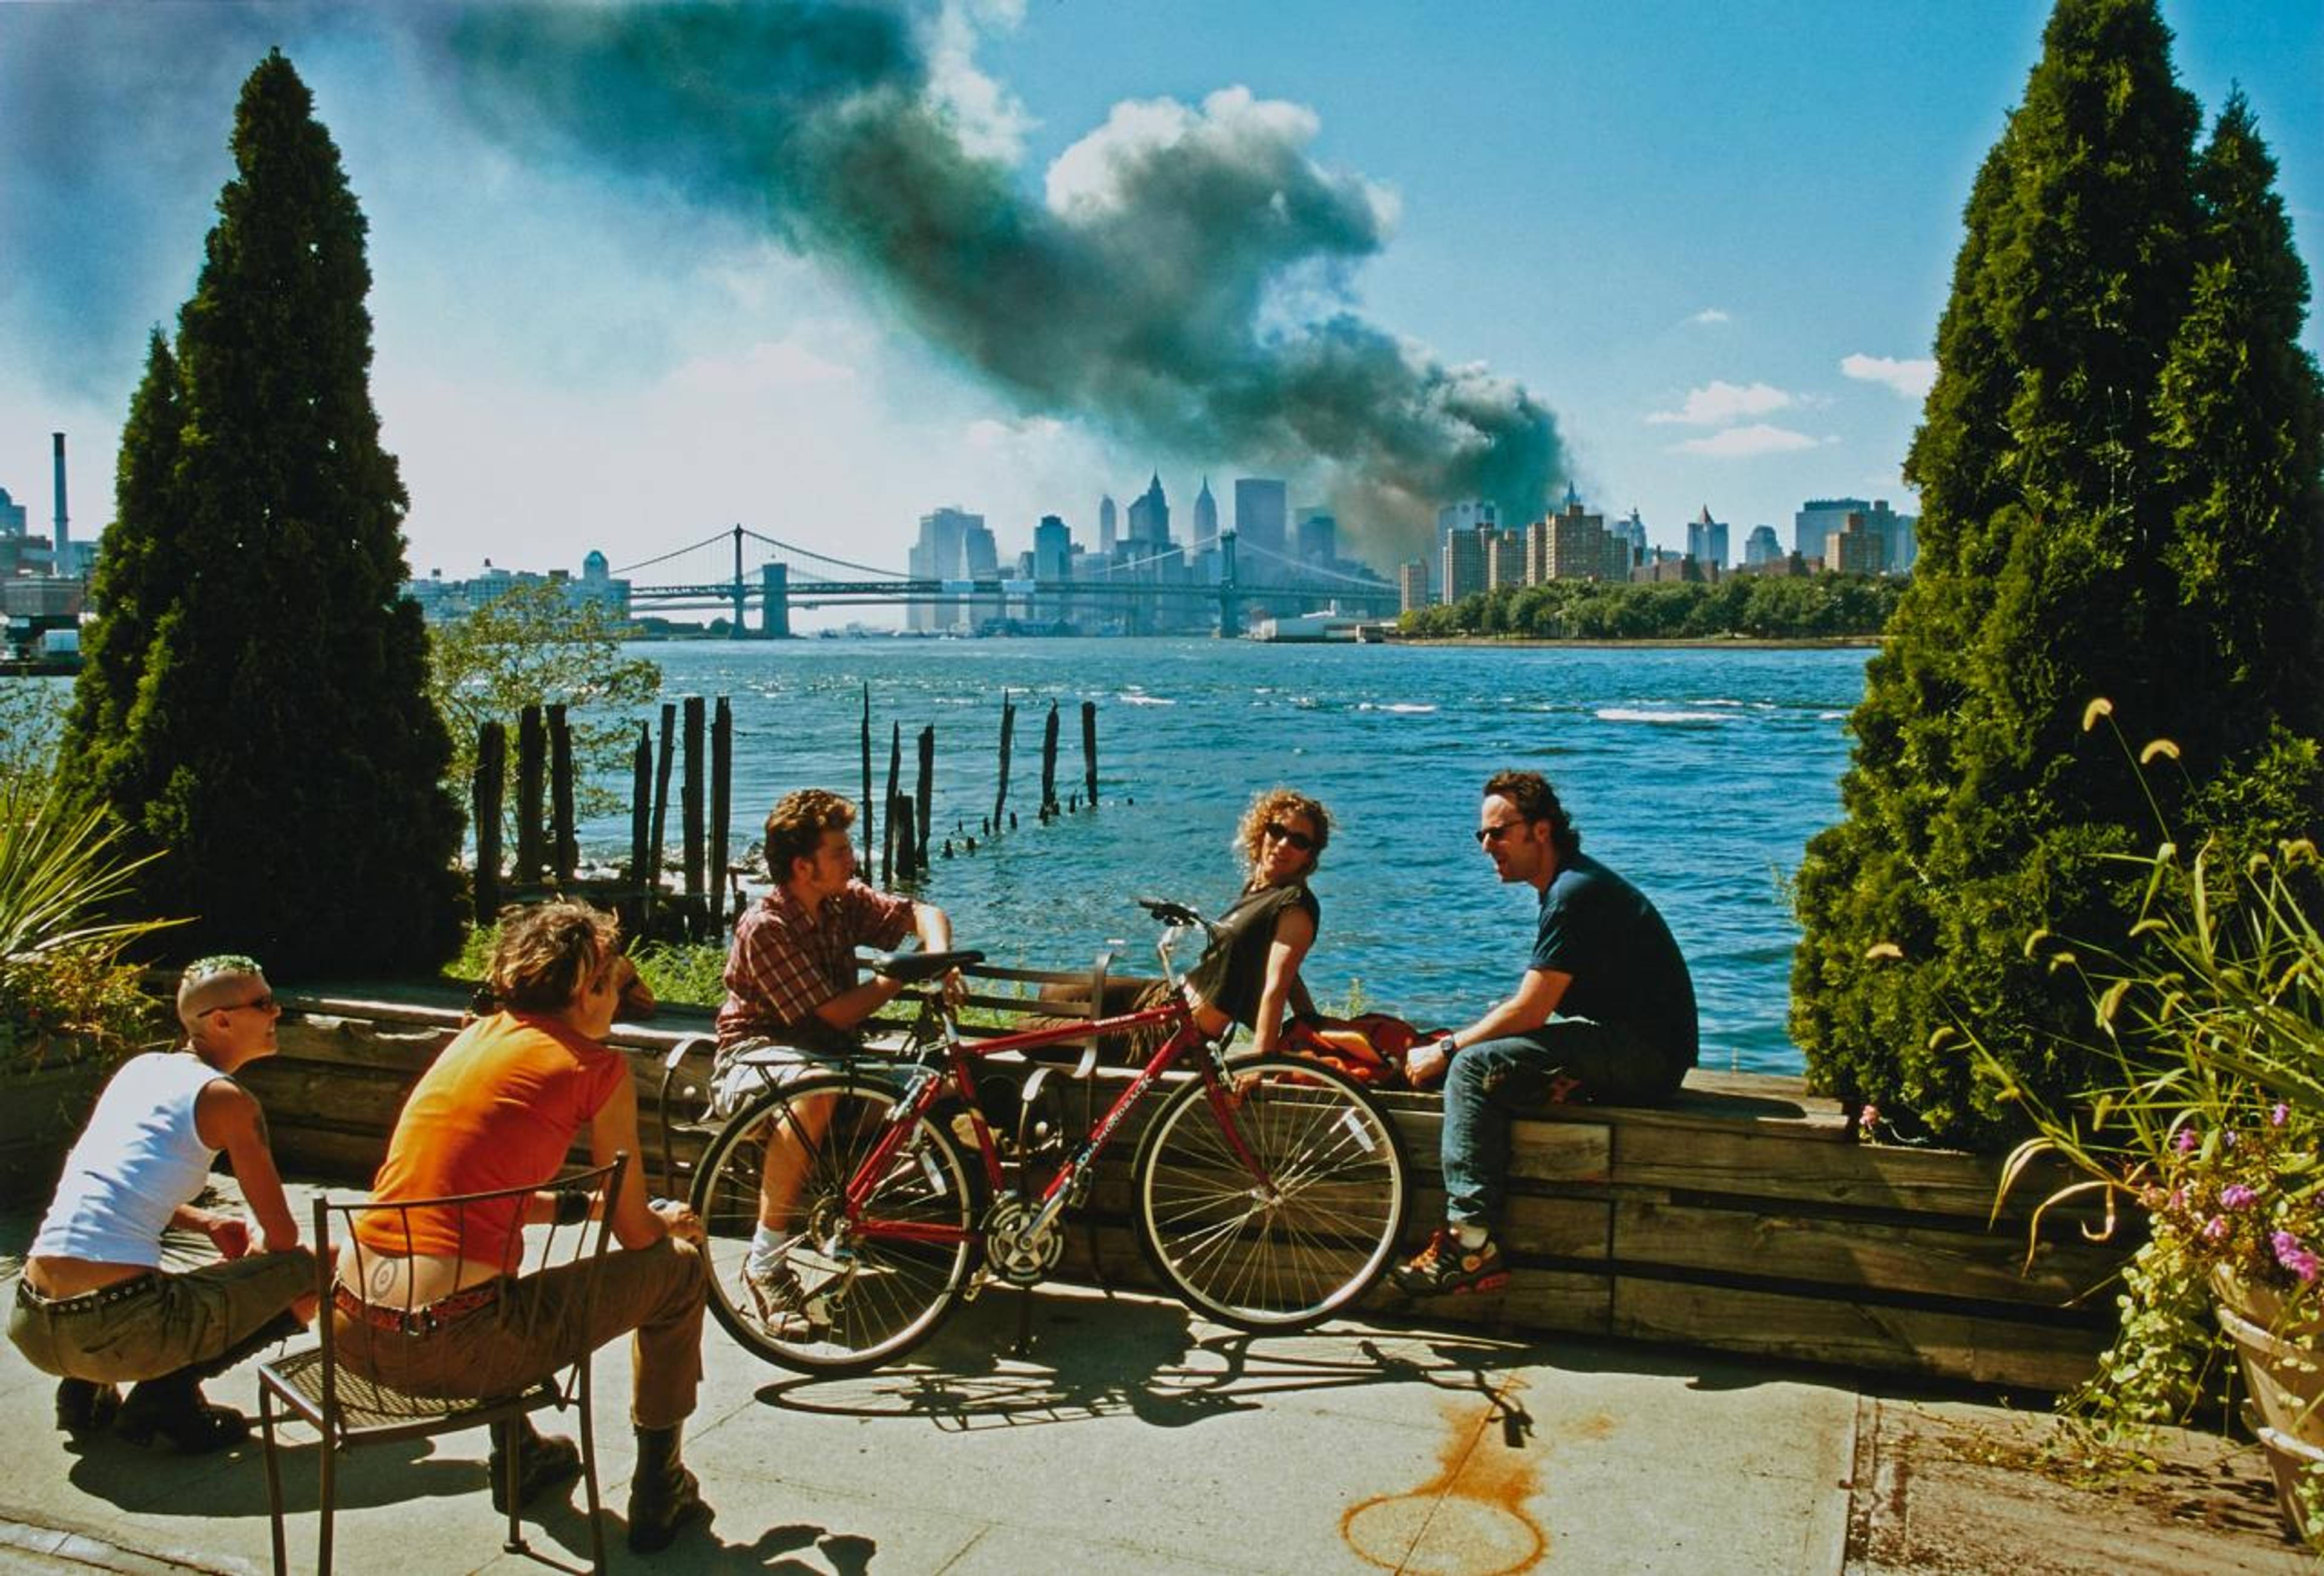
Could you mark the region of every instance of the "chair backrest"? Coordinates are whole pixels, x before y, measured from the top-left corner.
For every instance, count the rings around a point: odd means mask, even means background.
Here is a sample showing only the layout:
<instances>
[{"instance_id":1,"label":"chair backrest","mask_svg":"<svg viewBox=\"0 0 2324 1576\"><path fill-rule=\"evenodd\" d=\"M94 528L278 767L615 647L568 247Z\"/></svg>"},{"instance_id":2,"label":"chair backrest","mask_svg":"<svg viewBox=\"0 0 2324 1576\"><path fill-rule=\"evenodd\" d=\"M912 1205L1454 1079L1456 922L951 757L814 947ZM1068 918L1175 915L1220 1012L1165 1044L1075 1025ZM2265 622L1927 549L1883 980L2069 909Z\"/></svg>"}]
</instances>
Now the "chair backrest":
<instances>
[{"instance_id":1,"label":"chair backrest","mask_svg":"<svg viewBox=\"0 0 2324 1576\"><path fill-rule=\"evenodd\" d=\"M391 1203L316 1199L313 1221L322 1314L317 1322L324 1369L323 1403L327 1415L335 1411L342 1369L378 1378L406 1372L409 1334L437 1321L453 1318L510 1319L517 1301L498 1296L503 1278L603 1260L610 1239L611 1217L630 1157L623 1152L604 1166L564 1176L540 1188L521 1187ZM476 1236L506 1243L498 1277L470 1274L456 1284L448 1272L413 1276L408 1261L415 1255L434 1255ZM586 1197L587 1207L577 1221L524 1220L528 1214L552 1214L539 1195L567 1193ZM456 1372L409 1384L389 1380L415 1396L467 1397ZM577 1307L568 1305L565 1315L587 1329L598 1276L588 1275ZM586 1378L586 1361L566 1366L556 1379L566 1400ZM330 1315L336 1302L348 1314L343 1337ZM548 1343L558 1332L543 1330L518 1333ZM366 1400L375 1405L378 1383L366 1383ZM350 1309L339 1287L360 1305ZM573 1355L586 1355L586 1341Z\"/></svg>"}]
</instances>

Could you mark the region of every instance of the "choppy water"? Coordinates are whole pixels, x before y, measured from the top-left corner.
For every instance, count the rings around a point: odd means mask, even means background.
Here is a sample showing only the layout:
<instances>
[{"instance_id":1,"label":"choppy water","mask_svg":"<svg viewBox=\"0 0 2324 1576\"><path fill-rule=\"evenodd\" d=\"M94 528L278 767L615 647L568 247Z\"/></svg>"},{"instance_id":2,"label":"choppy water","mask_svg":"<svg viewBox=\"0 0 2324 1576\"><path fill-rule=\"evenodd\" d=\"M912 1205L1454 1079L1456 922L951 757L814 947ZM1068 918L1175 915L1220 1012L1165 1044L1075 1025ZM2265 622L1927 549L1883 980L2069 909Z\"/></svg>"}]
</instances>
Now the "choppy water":
<instances>
[{"instance_id":1,"label":"choppy water","mask_svg":"<svg viewBox=\"0 0 2324 1576\"><path fill-rule=\"evenodd\" d=\"M952 914L962 944L1036 967L1081 966L1112 938L1126 942L1122 967L1148 966L1153 929L1130 896L1159 891L1217 911L1239 881L1229 839L1254 790L1284 782L1322 799L1335 816L1334 839L1314 884L1324 911L1308 981L1328 1006L1359 981L1366 1002L1428 1023L1464 1021L1515 983L1530 949L1532 889L1499 887L1472 838L1480 782L1504 765L1541 769L1561 790L1590 851L1639 885L1663 910L1690 962L1701 997L1705 1064L1796 1072L1801 1059L1784 1034L1790 954L1796 937L1784 889L1808 836L1835 817L1847 714L1863 694L1864 650L1290 647L1202 640L643 643L632 649L663 667L667 695L730 696L735 720L733 848L747 846L775 797L802 785L860 793L858 729L862 687L872 689L876 782L883 792L890 723L902 723L908 791L918 728L936 726L936 823L940 834L991 811L1002 687L1019 701L1010 796L1020 826L932 869L920 892ZM1063 712L1059 796L1079 786L1078 706L1098 702L1102 806L1041 826L1036 820L1043 716L1054 698ZM627 843L626 819L585 827L585 843L616 858Z\"/></svg>"}]
</instances>

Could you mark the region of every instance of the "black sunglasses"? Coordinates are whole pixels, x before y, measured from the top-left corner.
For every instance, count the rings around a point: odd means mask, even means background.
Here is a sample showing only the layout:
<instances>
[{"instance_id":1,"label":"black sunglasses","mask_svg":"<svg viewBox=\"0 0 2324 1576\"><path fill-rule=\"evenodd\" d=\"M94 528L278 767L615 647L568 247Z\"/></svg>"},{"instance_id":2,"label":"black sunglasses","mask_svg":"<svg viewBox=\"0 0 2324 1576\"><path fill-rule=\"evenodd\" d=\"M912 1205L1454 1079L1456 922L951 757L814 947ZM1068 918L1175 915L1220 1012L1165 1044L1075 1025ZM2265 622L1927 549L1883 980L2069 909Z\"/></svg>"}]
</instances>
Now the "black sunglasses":
<instances>
[{"instance_id":1,"label":"black sunglasses","mask_svg":"<svg viewBox=\"0 0 2324 1576\"><path fill-rule=\"evenodd\" d=\"M1496 843L1513 830L1525 824L1522 820L1513 820L1479 828L1474 834L1480 846Z\"/></svg>"},{"instance_id":2,"label":"black sunglasses","mask_svg":"<svg viewBox=\"0 0 2324 1576\"><path fill-rule=\"evenodd\" d=\"M216 1009L230 1012L252 1009L266 1010L274 1008L276 1004L274 997L269 993L245 1002L224 1005Z\"/></svg>"},{"instance_id":3,"label":"black sunglasses","mask_svg":"<svg viewBox=\"0 0 2324 1576\"><path fill-rule=\"evenodd\" d=\"M1300 852L1312 853L1317 848L1317 842L1314 837L1276 822L1270 822L1264 827L1264 835L1269 839L1285 843Z\"/></svg>"}]
</instances>

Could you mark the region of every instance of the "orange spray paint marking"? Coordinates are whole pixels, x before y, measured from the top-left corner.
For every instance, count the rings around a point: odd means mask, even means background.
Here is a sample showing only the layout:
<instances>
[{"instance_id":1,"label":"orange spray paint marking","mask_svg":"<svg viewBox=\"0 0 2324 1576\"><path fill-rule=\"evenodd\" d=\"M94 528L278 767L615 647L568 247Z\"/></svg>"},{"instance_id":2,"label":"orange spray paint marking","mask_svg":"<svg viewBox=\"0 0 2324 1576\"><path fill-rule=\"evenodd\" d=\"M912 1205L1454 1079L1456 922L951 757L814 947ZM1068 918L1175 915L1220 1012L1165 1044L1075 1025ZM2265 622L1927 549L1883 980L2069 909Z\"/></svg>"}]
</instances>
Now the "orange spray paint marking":
<instances>
[{"instance_id":1,"label":"orange spray paint marking","mask_svg":"<svg viewBox=\"0 0 2324 1576\"><path fill-rule=\"evenodd\" d=\"M1358 1556L1382 1569L1438 1576L1499 1576L1534 1568L1547 1553L1547 1535L1525 1508L1537 1488L1536 1452L1501 1442L1499 1424L1507 1408L1489 1403L1444 1405L1448 1436L1439 1451L1440 1472L1429 1481L1406 1493L1375 1497L1352 1506L1342 1517L1342 1537Z\"/></svg>"}]
</instances>

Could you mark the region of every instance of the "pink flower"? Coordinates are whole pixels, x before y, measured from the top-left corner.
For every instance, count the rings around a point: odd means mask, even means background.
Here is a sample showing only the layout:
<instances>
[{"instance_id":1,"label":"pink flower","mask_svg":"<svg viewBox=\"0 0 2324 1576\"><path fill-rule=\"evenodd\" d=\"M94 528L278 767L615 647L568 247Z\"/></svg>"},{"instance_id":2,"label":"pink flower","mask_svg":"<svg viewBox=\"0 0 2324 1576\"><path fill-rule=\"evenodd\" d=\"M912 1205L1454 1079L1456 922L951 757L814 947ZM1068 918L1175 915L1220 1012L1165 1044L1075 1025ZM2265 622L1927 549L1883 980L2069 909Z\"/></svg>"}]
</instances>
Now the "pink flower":
<instances>
[{"instance_id":1,"label":"pink flower","mask_svg":"<svg viewBox=\"0 0 2324 1576\"><path fill-rule=\"evenodd\" d=\"M2223 1240L2229 1235L2230 1228L2228 1221L2222 1216L2214 1216L2203 1225L2200 1233L2204 1240L2214 1243Z\"/></svg>"},{"instance_id":2,"label":"pink flower","mask_svg":"<svg viewBox=\"0 0 2324 1576\"><path fill-rule=\"evenodd\" d=\"M2289 1231L2280 1230L2273 1234L2271 1243L2279 1264L2304 1283L2313 1283L2324 1268L2317 1255L2302 1247L2296 1237Z\"/></svg>"},{"instance_id":3,"label":"pink flower","mask_svg":"<svg viewBox=\"0 0 2324 1576\"><path fill-rule=\"evenodd\" d=\"M2287 1124L2289 1114L2288 1104L2279 1102L2272 1108L2269 1119L2271 1126L2281 1128Z\"/></svg>"},{"instance_id":4,"label":"pink flower","mask_svg":"<svg viewBox=\"0 0 2324 1576\"><path fill-rule=\"evenodd\" d=\"M2199 1141L2192 1128L2181 1128L2174 1138L2172 1147L2176 1152L2183 1156L2193 1153Z\"/></svg>"},{"instance_id":5,"label":"pink flower","mask_svg":"<svg viewBox=\"0 0 2324 1576\"><path fill-rule=\"evenodd\" d=\"M2237 1211L2249 1207L2258 1196L2254 1189L2243 1184L2231 1184L2223 1189L2219 1196L2220 1205L2226 1210Z\"/></svg>"}]
</instances>

